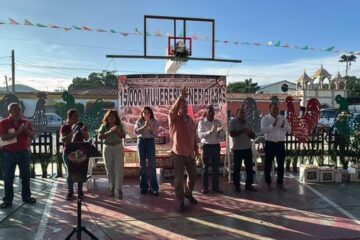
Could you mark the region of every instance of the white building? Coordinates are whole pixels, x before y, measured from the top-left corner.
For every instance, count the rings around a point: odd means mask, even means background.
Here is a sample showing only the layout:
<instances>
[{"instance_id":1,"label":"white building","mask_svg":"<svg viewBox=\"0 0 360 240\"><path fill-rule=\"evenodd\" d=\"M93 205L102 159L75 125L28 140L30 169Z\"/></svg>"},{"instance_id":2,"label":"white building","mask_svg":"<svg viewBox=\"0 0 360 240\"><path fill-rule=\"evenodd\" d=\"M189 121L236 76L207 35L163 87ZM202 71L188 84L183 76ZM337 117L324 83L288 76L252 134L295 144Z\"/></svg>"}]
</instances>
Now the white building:
<instances>
[{"instance_id":1,"label":"white building","mask_svg":"<svg viewBox=\"0 0 360 240\"><path fill-rule=\"evenodd\" d=\"M311 78L305 71L296 81L296 90L290 94L303 98L302 99L301 105L306 106L309 99L313 98L317 98L322 106L322 107L327 108L337 108L338 106L335 101L335 97L338 95L347 98L346 79L343 79L339 72L333 76L321 65L320 69L317 70Z\"/></svg>"},{"instance_id":2,"label":"white building","mask_svg":"<svg viewBox=\"0 0 360 240\"><path fill-rule=\"evenodd\" d=\"M295 84L292 82L285 80L281 80L283 81L276 82L269 84L260 86L260 88L258 91L258 93L269 94L275 94L273 95L279 94L283 94L287 93L291 91L295 91L296 89L296 84Z\"/></svg>"}]
</instances>

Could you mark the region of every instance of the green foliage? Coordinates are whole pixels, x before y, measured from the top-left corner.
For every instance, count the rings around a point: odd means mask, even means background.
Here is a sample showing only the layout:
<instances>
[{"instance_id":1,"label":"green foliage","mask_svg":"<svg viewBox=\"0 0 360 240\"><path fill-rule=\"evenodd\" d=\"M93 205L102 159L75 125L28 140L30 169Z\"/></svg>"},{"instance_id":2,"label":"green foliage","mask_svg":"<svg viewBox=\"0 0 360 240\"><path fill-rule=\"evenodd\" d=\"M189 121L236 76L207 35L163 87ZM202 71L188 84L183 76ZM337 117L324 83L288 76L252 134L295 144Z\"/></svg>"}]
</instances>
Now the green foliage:
<instances>
[{"instance_id":1,"label":"green foliage","mask_svg":"<svg viewBox=\"0 0 360 240\"><path fill-rule=\"evenodd\" d=\"M56 102L55 105L55 113L62 117L64 119L66 119L67 109L67 107L65 103L63 102Z\"/></svg>"},{"instance_id":2,"label":"green foliage","mask_svg":"<svg viewBox=\"0 0 360 240\"><path fill-rule=\"evenodd\" d=\"M341 63L345 63L346 65L346 74L344 75L348 76L348 72L350 68L352 62L356 62L357 57L353 54L348 55L344 54L340 57L340 58L339 62Z\"/></svg>"},{"instance_id":3,"label":"green foliage","mask_svg":"<svg viewBox=\"0 0 360 240\"><path fill-rule=\"evenodd\" d=\"M359 97L360 95L360 78L358 78L354 76L349 76L344 78L347 79L347 85L348 93L348 97Z\"/></svg>"},{"instance_id":4,"label":"green foliage","mask_svg":"<svg viewBox=\"0 0 360 240\"><path fill-rule=\"evenodd\" d=\"M75 105L75 109L77 109L77 110L81 116L82 115L83 115L85 111L85 107L84 104L80 103L76 103Z\"/></svg>"},{"instance_id":5,"label":"green foliage","mask_svg":"<svg viewBox=\"0 0 360 240\"><path fill-rule=\"evenodd\" d=\"M118 85L117 77L114 72L110 71L103 71L99 73L94 72L90 74L87 78L85 77L78 77L74 78L71 85L69 85L68 89L69 91L81 89L88 88L111 87L117 87Z\"/></svg>"},{"instance_id":6,"label":"green foliage","mask_svg":"<svg viewBox=\"0 0 360 240\"><path fill-rule=\"evenodd\" d=\"M64 119L66 119L67 111L69 110L67 104L63 102L59 102L55 103L55 113L62 117ZM80 115L83 115L84 113L84 108L85 110L84 104L80 103L76 103L75 105L75 109L77 109Z\"/></svg>"},{"instance_id":7,"label":"green foliage","mask_svg":"<svg viewBox=\"0 0 360 240\"><path fill-rule=\"evenodd\" d=\"M257 83L254 82L253 83L251 78L247 79L244 80L246 81L241 81L237 82L229 83L227 87L227 93L254 93L260 89L260 88Z\"/></svg>"},{"instance_id":8,"label":"green foliage","mask_svg":"<svg viewBox=\"0 0 360 240\"><path fill-rule=\"evenodd\" d=\"M102 115L103 115L103 112L98 112L98 108L97 107L99 103L95 101L88 101L86 104L85 113L86 115L93 114L94 112L99 114ZM113 102L109 101L104 101L100 104L102 104L102 109L99 110L101 111L105 109L111 109L115 107L115 104Z\"/></svg>"}]
</instances>

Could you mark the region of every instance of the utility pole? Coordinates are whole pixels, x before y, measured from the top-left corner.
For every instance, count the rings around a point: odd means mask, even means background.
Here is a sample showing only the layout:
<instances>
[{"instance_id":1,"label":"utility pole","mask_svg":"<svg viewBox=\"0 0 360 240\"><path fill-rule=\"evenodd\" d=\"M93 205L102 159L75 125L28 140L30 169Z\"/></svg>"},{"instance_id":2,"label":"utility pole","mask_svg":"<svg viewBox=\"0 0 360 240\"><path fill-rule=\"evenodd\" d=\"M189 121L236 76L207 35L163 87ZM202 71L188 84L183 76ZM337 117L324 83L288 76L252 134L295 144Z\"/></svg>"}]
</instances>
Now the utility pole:
<instances>
[{"instance_id":1,"label":"utility pole","mask_svg":"<svg viewBox=\"0 0 360 240\"><path fill-rule=\"evenodd\" d=\"M8 79L6 75L5 76L5 81L7 92L8 94L9 92Z\"/></svg>"},{"instance_id":2,"label":"utility pole","mask_svg":"<svg viewBox=\"0 0 360 240\"><path fill-rule=\"evenodd\" d=\"M12 56L11 54L12 60L12 93L15 94L15 53L13 49L12 51Z\"/></svg>"}]
</instances>

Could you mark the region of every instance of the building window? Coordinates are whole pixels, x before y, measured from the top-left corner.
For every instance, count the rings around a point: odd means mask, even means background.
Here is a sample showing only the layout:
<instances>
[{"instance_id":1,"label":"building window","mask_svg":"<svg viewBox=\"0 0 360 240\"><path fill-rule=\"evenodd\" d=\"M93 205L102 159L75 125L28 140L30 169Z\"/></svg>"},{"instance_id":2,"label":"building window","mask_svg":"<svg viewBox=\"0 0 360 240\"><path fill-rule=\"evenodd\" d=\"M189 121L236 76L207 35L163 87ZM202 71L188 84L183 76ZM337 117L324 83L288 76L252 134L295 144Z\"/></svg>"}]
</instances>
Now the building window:
<instances>
[{"instance_id":1,"label":"building window","mask_svg":"<svg viewBox=\"0 0 360 240\"><path fill-rule=\"evenodd\" d=\"M287 92L289 89L289 88L287 84L283 84L281 87L281 89L283 92Z\"/></svg>"}]
</instances>

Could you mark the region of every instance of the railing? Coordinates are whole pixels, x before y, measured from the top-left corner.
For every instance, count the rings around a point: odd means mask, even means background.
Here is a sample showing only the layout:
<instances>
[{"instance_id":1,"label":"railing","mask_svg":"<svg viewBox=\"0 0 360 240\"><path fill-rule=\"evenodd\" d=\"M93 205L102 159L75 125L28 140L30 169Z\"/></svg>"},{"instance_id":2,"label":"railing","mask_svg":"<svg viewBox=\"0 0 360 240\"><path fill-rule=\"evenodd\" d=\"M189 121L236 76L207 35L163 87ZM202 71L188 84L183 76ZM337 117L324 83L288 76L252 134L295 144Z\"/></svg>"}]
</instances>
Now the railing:
<instances>
[{"instance_id":1,"label":"railing","mask_svg":"<svg viewBox=\"0 0 360 240\"><path fill-rule=\"evenodd\" d=\"M342 165L343 168L347 168L348 163L352 161L357 162L360 157L360 151L352 149L348 143L342 139L340 135L331 131L319 128L315 130L309 141L305 143L300 143L293 135L289 134L286 137L285 145L287 153L287 168L289 168L292 161L295 171L298 161L312 163L315 161L320 165L333 165L337 166ZM31 169L32 177L39 176L45 177L52 176L57 176L62 177L63 173L63 159L62 161L63 144L60 138L59 132L50 133L46 132L33 139L30 149L31 151ZM103 142L97 139L93 139L93 142L99 151L101 151L103 147ZM0 159L0 179L2 179L2 162ZM262 145L257 145L261 148Z\"/></svg>"}]
</instances>

